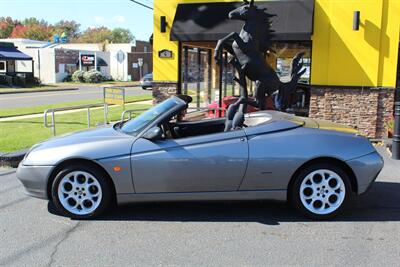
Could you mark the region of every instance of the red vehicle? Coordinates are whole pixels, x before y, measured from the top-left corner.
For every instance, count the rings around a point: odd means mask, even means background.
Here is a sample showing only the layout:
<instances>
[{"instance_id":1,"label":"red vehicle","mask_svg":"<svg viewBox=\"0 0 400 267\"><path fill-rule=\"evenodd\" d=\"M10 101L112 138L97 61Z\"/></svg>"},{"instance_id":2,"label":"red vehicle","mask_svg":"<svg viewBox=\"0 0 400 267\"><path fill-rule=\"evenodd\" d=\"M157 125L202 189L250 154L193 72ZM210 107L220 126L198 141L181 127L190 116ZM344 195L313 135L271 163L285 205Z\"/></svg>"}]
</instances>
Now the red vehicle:
<instances>
[{"instance_id":1,"label":"red vehicle","mask_svg":"<svg viewBox=\"0 0 400 267\"><path fill-rule=\"evenodd\" d=\"M290 110L295 114L299 116L308 116L309 97L310 99L309 89L309 85L299 83L295 93L289 97L290 106ZM221 116L219 111L211 110L207 112L207 117L211 118L218 117L225 117L225 111L229 106L237 101L239 97L237 96L227 96L222 99L222 105L223 111L221 111ZM266 97L266 110L275 110L274 102L272 97ZM209 108L219 108L219 101L214 101L206 107ZM247 113L259 111L259 109L253 106L249 105L247 107ZM254 98L250 97L250 99L255 100ZM213 113L217 112L217 114Z\"/></svg>"},{"instance_id":2,"label":"red vehicle","mask_svg":"<svg viewBox=\"0 0 400 267\"><path fill-rule=\"evenodd\" d=\"M207 114L207 117L211 118L218 117L223 117L225 116L225 112L231 104L235 103L239 98L240 97L234 96L227 96L222 99L222 104L221 108L225 110L221 111L221 115L220 115L218 110L209 110ZM274 106L273 101L269 96L266 100L266 104L267 110L274 110ZM253 106L249 105L247 107L247 113L251 113L254 112L259 111L259 109ZM214 101L206 107L209 108L215 108L215 109L219 108L219 104L218 101ZM217 112L217 114L214 113Z\"/></svg>"}]
</instances>

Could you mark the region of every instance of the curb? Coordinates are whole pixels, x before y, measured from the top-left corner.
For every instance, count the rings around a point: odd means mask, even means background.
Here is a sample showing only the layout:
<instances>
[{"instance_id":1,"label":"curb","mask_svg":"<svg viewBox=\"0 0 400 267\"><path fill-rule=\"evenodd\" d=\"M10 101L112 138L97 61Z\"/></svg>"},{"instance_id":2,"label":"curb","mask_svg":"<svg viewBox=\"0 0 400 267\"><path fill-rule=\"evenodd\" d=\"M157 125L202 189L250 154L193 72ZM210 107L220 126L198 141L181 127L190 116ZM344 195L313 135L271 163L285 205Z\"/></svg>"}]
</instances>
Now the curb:
<instances>
[{"instance_id":1,"label":"curb","mask_svg":"<svg viewBox=\"0 0 400 267\"><path fill-rule=\"evenodd\" d=\"M35 90L29 91L21 89L21 91L9 92L1 92L1 89L0 91L0 95L7 94L12 94L29 93L33 93L50 92L67 91L77 90L80 88L74 87L70 88L67 88L51 89Z\"/></svg>"},{"instance_id":2,"label":"curb","mask_svg":"<svg viewBox=\"0 0 400 267\"><path fill-rule=\"evenodd\" d=\"M29 149L25 149L21 150L9 153L4 153L0 152L0 166L3 167L8 167L17 168L20 162L22 161Z\"/></svg>"}]
</instances>

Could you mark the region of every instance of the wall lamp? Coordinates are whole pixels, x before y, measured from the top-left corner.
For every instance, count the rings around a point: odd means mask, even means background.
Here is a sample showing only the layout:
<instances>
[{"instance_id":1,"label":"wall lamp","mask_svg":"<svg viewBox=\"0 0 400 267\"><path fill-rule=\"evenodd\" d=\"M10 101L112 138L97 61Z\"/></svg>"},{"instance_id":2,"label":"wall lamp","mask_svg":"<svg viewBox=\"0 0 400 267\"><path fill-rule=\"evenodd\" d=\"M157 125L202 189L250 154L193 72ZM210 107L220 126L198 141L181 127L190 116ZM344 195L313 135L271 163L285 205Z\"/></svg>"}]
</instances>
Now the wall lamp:
<instances>
[{"instance_id":1,"label":"wall lamp","mask_svg":"<svg viewBox=\"0 0 400 267\"><path fill-rule=\"evenodd\" d=\"M164 33L166 32L166 28L168 24L166 20L166 16L161 16L160 19L160 30L163 34Z\"/></svg>"},{"instance_id":2,"label":"wall lamp","mask_svg":"<svg viewBox=\"0 0 400 267\"><path fill-rule=\"evenodd\" d=\"M353 16L353 30L355 31L359 31L360 25L360 11L354 11Z\"/></svg>"}]
</instances>

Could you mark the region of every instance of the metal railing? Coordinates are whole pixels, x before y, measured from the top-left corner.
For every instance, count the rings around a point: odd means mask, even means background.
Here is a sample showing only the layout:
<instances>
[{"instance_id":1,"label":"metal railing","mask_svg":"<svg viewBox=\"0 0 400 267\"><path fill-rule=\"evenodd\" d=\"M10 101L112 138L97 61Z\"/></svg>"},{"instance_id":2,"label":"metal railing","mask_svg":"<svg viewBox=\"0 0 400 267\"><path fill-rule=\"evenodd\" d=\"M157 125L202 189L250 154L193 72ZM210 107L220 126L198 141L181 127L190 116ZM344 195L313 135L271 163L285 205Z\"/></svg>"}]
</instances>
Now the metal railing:
<instances>
[{"instance_id":1,"label":"metal railing","mask_svg":"<svg viewBox=\"0 0 400 267\"><path fill-rule=\"evenodd\" d=\"M87 111L87 125L89 129L91 126L91 109L93 108L104 107L104 124L108 124L108 105L106 104L90 104L92 105L87 105L73 106L60 108L48 109L44 111L44 124L45 128L52 128L53 134L55 137L56 135L56 125L55 114L56 112L65 111L77 110L82 109L82 110L86 109ZM48 123L48 118L50 112L51 114L51 124Z\"/></svg>"},{"instance_id":2,"label":"metal railing","mask_svg":"<svg viewBox=\"0 0 400 267\"><path fill-rule=\"evenodd\" d=\"M149 109L134 109L130 110L127 110L123 111L122 115L121 116L121 122L124 122L125 120L126 114L129 114L128 119L129 120L133 119L132 118L132 113L139 112L147 111Z\"/></svg>"},{"instance_id":3,"label":"metal railing","mask_svg":"<svg viewBox=\"0 0 400 267\"><path fill-rule=\"evenodd\" d=\"M92 104L90 105L86 105L74 106L59 108L48 109L44 111L44 128L51 128L53 132L53 136L56 136L57 133L56 128L56 122L55 113L63 111L82 110L87 110L87 127L91 129L91 110L94 108L104 107L104 125L108 123L108 104ZM210 110L214 111L214 118L218 117L217 116L217 111L224 111L227 109L221 108L208 108L192 107L188 107L188 115L193 114L197 112L210 111ZM126 110L122 112L121 118L121 122L125 121L128 113L128 120L132 120L132 114L134 113L147 111L149 109L133 109L131 110ZM51 124L48 119L50 113L51 117ZM195 110L191 112L190 110Z\"/></svg>"}]
</instances>

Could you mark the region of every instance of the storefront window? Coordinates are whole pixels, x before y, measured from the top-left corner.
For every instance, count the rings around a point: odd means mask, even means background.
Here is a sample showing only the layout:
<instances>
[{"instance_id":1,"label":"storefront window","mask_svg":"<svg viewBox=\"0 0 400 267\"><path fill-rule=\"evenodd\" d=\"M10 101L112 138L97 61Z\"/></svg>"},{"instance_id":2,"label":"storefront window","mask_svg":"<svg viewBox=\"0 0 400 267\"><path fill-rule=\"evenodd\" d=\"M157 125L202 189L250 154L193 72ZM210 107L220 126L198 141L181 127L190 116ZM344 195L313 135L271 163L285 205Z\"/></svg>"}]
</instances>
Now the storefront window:
<instances>
[{"instance_id":1,"label":"storefront window","mask_svg":"<svg viewBox=\"0 0 400 267\"><path fill-rule=\"evenodd\" d=\"M220 66L218 66L213 58L215 42L188 42L182 44L181 59L181 92L192 96L194 100L192 105L199 107L204 107L214 102L218 102L221 94L221 98L240 95L240 88L233 78L238 76L233 66L228 63L230 55L224 50L221 64L222 68L222 78L220 83ZM288 82L291 77L291 63L294 56L300 52L304 52L303 62L306 69L299 82L306 85L310 83L311 69L311 42L292 42L288 43L276 42L266 56L267 63L276 71L279 77L282 82ZM301 88L299 96L293 98L295 105L306 109L309 96ZM247 81L249 95L253 94L255 86L255 82Z\"/></svg>"},{"instance_id":2,"label":"storefront window","mask_svg":"<svg viewBox=\"0 0 400 267\"><path fill-rule=\"evenodd\" d=\"M311 42L303 42L283 43L279 42L274 44L267 56L267 60L270 65L275 69L281 81L285 82L289 81L291 77L290 73L291 63L293 58L297 53L301 52L305 53L303 60L304 67L306 71L301 77L299 83L310 84L311 68Z\"/></svg>"},{"instance_id":3,"label":"storefront window","mask_svg":"<svg viewBox=\"0 0 400 267\"><path fill-rule=\"evenodd\" d=\"M212 102L213 96L213 86L212 82L213 77L212 66L212 49L206 46L185 45L182 49L181 75L182 79L182 93L190 95L193 97L193 104L197 107L203 107Z\"/></svg>"}]
</instances>

